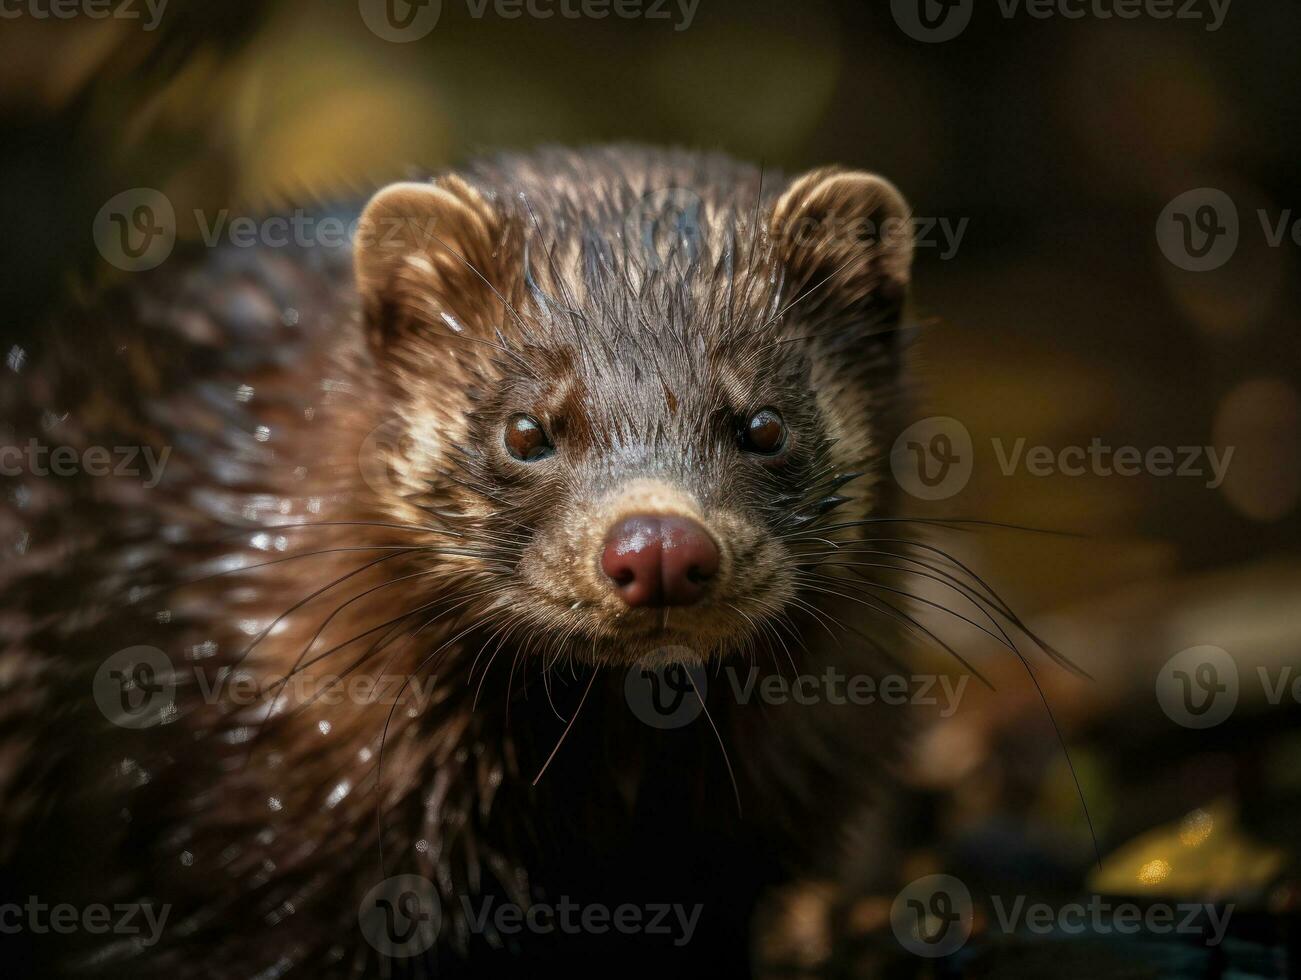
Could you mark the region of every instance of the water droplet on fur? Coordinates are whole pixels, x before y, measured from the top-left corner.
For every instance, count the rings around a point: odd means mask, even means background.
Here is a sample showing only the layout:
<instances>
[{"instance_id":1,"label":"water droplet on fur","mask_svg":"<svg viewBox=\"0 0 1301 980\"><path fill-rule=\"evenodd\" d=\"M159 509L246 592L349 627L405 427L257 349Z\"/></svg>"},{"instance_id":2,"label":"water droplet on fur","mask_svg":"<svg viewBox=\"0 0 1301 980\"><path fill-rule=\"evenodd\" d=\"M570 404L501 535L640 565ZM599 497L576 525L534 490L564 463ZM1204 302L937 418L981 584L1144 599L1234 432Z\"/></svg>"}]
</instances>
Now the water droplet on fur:
<instances>
[{"instance_id":1,"label":"water droplet on fur","mask_svg":"<svg viewBox=\"0 0 1301 980\"><path fill-rule=\"evenodd\" d=\"M326 807L332 809L345 799L351 791L351 782L345 779L341 781L333 787L326 800Z\"/></svg>"},{"instance_id":2,"label":"water droplet on fur","mask_svg":"<svg viewBox=\"0 0 1301 980\"><path fill-rule=\"evenodd\" d=\"M450 313L444 312L441 315L445 323L456 333L463 333L464 329L458 320Z\"/></svg>"},{"instance_id":3,"label":"water droplet on fur","mask_svg":"<svg viewBox=\"0 0 1301 980\"><path fill-rule=\"evenodd\" d=\"M193 646L190 652L190 659L197 660L210 658L218 652L218 644L213 640L209 639Z\"/></svg>"}]
</instances>

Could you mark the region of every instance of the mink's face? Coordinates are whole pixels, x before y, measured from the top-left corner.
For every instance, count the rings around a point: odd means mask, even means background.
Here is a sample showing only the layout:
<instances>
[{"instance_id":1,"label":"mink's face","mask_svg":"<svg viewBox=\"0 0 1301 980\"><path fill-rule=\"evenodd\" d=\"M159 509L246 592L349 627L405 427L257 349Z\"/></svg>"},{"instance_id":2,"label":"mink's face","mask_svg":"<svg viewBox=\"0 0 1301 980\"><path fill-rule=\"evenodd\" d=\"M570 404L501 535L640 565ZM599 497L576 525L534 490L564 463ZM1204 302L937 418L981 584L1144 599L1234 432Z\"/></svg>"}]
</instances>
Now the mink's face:
<instances>
[{"instance_id":1,"label":"mink's face","mask_svg":"<svg viewBox=\"0 0 1301 980\"><path fill-rule=\"evenodd\" d=\"M754 212L754 189L737 195L737 208L710 204L702 232L647 259L635 235L555 235L552 216L504 214L459 180L391 188L371 203L362 230L414 226L413 213L434 214L419 227L440 229L401 255L358 256L359 278L373 335L404 403L406 424L436 432L425 479L423 511L441 515L484 560L469 571L482 586L482 617L525 648L623 662L713 657L781 638L792 609L818 602L806 570L826 548L808 528L835 510L837 520L866 515L876 503L872 479L885 435L873 422L895 369L881 323L897 323L900 283L887 278L880 249L861 241L790 244L775 221L819 219L834 201L880 209L882 182L859 175L812 174L765 209L763 234L748 233L730 256L721 229L734 230ZM862 288L814 289L837 266ZM847 333L868 322L875 333L856 349L843 350ZM859 251L872 269L854 267Z\"/></svg>"},{"instance_id":2,"label":"mink's face","mask_svg":"<svg viewBox=\"0 0 1301 980\"><path fill-rule=\"evenodd\" d=\"M810 391L807 361L790 350L748 364L699 340L683 351L625 341L625 350L586 356L568 346L525 354L530 366L509 370L472 418L468 437L482 458L477 474L497 502L489 522L499 534L520 536L511 589L502 604L545 633L570 635L609 658L643 658L662 647L686 647L703 654L744 644L760 622L786 607L794 595L794 563L784 539L799 529L791 522L811 488L829 478L825 427Z\"/></svg>"}]
</instances>

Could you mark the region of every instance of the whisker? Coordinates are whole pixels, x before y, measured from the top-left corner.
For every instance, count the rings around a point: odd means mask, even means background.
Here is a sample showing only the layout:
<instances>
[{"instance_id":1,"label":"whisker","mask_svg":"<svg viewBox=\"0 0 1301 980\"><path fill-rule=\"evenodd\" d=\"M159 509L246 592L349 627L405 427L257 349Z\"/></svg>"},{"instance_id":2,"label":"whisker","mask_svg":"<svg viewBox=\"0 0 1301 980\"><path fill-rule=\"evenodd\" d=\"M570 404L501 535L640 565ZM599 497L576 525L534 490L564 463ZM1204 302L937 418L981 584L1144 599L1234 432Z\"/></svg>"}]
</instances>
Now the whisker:
<instances>
[{"instance_id":1,"label":"whisker","mask_svg":"<svg viewBox=\"0 0 1301 980\"><path fill-rule=\"evenodd\" d=\"M903 572L912 576L928 578L941 583L971 601L968 597L953 585L936 576L882 563L847 562L845 563L821 563L818 567L841 568L848 568L859 577L865 587L882 589L931 606L958 618L991 637L1002 645L1013 648L1012 641L985 608L974 602L976 609L986 616L1001 636L962 614L930 599L874 581L867 574L857 571L863 567L872 567ZM853 584L830 576L821 576L816 573L807 573L825 581L836 583Z\"/></svg>"},{"instance_id":2,"label":"whisker","mask_svg":"<svg viewBox=\"0 0 1301 980\"><path fill-rule=\"evenodd\" d=\"M578 704L568 722L559 739L532 782L535 788L556 755L575 723L584 705L598 674L598 669L594 667L591 670L591 675Z\"/></svg>"},{"instance_id":3,"label":"whisker","mask_svg":"<svg viewBox=\"0 0 1301 980\"><path fill-rule=\"evenodd\" d=\"M724 742L701 693L690 670L683 667L684 671L690 680L706 718L717 739L731 783L739 817L743 814L738 785Z\"/></svg>"},{"instance_id":4,"label":"whisker","mask_svg":"<svg viewBox=\"0 0 1301 980\"><path fill-rule=\"evenodd\" d=\"M812 585L804 585L805 588L859 603L872 608L883 606L890 611L909 628L919 631L939 645L991 690L995 690L994 685L949 644L915 619L886 600L877 598L853 597Z\"/></svg>"},{"instance_id":5,"label":"whisker","mask_svg":"<svg viewBox=\"0 0 1301 980\"><path fill-rule=\"evenodd\" d=\"M295 611L332 588L382 563L401 556L403 552L399 552L379 557L348 573L335 579L292 605L277 617L263 630L253 640L234 661L231 669L238 668L258 644L267 637L276 626Z\"/></svg>"}]
</instances>

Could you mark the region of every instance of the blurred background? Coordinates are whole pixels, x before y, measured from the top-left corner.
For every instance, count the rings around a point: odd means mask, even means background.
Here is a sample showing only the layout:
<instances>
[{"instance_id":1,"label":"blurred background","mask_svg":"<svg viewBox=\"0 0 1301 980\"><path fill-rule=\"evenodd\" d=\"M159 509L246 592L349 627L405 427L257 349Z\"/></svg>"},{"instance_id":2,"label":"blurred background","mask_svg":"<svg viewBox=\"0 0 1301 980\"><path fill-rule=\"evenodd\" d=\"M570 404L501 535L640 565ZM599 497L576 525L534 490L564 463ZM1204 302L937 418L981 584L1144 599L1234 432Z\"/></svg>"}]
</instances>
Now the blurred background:
<instances>
[{"instance_id":1,"label":"blurred background","mask_svg":"<svg viewBox=\"0 0 1301 980\"><path fill-rule=\"evenodd\" d=\"M909 513L1018 524L1066 534L970 528L945 534L943 545L982 574L1037 631L1094 677L1086 681L1028 654L1071 753L1104 861L1100 870L1069 768L1033 682L1017 660L941 614L927 622L991 677L996 694L970 687L959 711L928 724L908 765L895 821L907 859L898 885L939 870L959 876L976 894L1112 895L1235 903L1231 941L1211 950L1194 939L1092 952L1080 976L1299 976L1295 922L1301 793L1301 712L1290 672L1301 667L1301 319L1297 272L1301 265L1301 6L1291 0L1192 6L1200 18L1153 17L1037 16L981 1L958 37L929 44L894 18L901 5L850 0L669 0L661 16L533 17L510 6L443 0L424 36L401 43L374 26L379 4L280 2L133 4L137 17L50 16L47 2L9 2L0 23L0 354L21 359L56 306L122 275L96 252L91 225L107 200L134 187L159 188L175 206L179 238L200 236L192 212L250 214L364 195L378 183L499 149L623 140L719 149L789 173L833 162L878 171L900 185L922 222L915 274L917 415L955 419L971 439L969 479L942 500L906 499ZM784 905L764 934L776 975L1070 975L1059 944L1005 934L976 914L973 939L947 961L895 960L887 894L834 895L813 886ZM1240 237L1231 258L1204 272L1173 258L1157 226L1171 201L1204 187L1223 191L1237 211ZM1207 645L1226 651L1240 681L1233 711L1211 727L1189 728L1157 697L1177 654ZM1004 472L1017 444L1032 447L1168 447L1202 447L1193 474L1040 471L1023 460ZM916 661L944 669L943 653L921 649ZM1229 463L1217 479L1205 446Z\"/></svg>"}]
</instances>

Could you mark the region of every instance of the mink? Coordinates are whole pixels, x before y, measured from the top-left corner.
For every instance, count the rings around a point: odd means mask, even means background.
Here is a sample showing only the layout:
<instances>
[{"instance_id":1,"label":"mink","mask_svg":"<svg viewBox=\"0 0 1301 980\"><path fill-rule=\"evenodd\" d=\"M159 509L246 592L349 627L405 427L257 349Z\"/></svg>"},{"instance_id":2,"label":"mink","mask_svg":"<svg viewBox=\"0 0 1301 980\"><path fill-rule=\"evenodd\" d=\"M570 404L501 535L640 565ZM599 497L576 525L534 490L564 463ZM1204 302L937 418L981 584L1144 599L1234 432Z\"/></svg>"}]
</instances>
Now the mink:
<instances>
[{"instance_id":1,"label":"mink","mask_svg":"<svg viewBox=\"0 0 1301 980\"><path fill-rule=\"evenodd\" d=\"M0 855L10 893L48 903L145 905L167 913L160 930L12 936L13 965L39 975L204 978L500 975L555 966L571 974L743 976L754 968L756 906L786 882L844 872L848 844L887 786L908 727L896 707L743 701L723 672L883 674L901 646L899 604L827 559L857 543L899 538L887 455L904 422L904 336L911 255L903 197L882 177L833 166L791 178L716 154L619 146L495 156L319 213L353 223L347 244L182 245L156 270L126 275L59 310L32 349L14 349L1 393L5 445L106 449L124 472L3 476L0 737ZM426 882L437 925L414 955L389 955L366 937L364 899L398 874ZM630 703L636 684L666 684L704 709L681 726L647 724ZM611 910L576 929L506 928L491 909L544 905ZM689 937L646 928L652 907L700 908ZM620 906L638 908L643 929L609 925Z\"/></svg>"}]
</instances>

